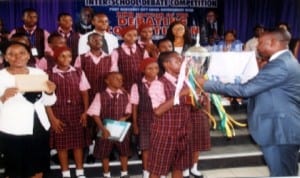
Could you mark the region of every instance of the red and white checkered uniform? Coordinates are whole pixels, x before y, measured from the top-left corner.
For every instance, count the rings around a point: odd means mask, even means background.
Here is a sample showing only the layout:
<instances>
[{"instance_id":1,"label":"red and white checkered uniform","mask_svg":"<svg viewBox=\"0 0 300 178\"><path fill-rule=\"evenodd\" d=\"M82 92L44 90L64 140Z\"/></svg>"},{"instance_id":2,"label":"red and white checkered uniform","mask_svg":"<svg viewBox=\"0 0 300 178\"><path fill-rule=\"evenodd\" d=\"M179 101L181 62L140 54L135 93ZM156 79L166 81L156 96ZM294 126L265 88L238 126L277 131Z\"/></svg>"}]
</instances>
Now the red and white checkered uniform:
<instances>
[{"instance_id":1,"label":"red and white checkered uniform","mask_svg":"<svg viewBox=\"0 0 300 178\"><path fill-rule=\"evenodd\" d=\"M183 170L190 167L192 158L191 150L190 146L191 138L191 128L192 130L190 115L190 105L186 105L184 100L181 99L180 104L172 107L171 109L167 111L160 117L155 116L151 128L150 144L149 167L149 172L158 175L166 175L171 170ZM165 96L165 101L173 97L175 93L175 86L165 75L160 78L160 82L153 83L149 90L155 90L162 87L158 86L154 86L157 84L163 84L163 91L158 91ZM153 98L150 93L151 99Z\"/></svg>"}]
</instances>

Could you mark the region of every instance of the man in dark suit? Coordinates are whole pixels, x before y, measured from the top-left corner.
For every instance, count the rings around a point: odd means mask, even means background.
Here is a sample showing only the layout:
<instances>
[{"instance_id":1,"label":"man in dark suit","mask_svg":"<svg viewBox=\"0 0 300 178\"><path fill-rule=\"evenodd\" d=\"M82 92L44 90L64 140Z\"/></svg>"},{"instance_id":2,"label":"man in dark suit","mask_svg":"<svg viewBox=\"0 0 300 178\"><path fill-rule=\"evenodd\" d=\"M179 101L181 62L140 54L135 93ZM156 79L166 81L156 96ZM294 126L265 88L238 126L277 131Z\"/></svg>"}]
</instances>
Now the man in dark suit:
<instances>
[{"instance_id":1,"label":"man in dark suit","mask_svg":"<svg viewBox=\"0 0 300 178\"><path fill-rule=\"evenodd\" d=\"M201 39L200 40L201 44L206 45L208 45L210 40L212 40L216 43L223 39L224 32L223 25L220 19L218 19L218 17L217 13L213 10L209 10L206 15L205 21L201 26L201 32L200 30L201 36L200 34Z\"/></svg>"},{"instance_id":2,"label":"man in dark suit","mask_svg":"<svg viewBox=\"0 0 300 178\"><path fill-rule=\"evenodd\" d=\"M300 141L300 65L288 49L288 46L291 36L289 32L282 30L276 30L268 32L259 37L257 50L259 55L264 59L268 59L268 63L264 66L254 78L243 84L225 84L220 82L205 80L203 78L199 79L199 83L203 86L205 91L214 93L218 93L235 97L242 97L249 98L248 109L248 120L250 133L254 139L260 146L269 169L271 176L298 176L298 164Z\"/></svg>"}]
</instances>

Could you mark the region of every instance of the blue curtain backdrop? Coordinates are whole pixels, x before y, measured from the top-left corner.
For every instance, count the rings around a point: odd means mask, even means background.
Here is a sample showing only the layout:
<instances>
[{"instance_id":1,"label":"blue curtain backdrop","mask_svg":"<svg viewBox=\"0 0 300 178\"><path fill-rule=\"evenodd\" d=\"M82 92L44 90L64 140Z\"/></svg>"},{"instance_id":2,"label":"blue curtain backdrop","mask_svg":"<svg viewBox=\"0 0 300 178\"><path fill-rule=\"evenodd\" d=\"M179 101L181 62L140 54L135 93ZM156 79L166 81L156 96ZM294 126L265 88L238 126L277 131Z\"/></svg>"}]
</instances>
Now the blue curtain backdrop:
<instances>
[{"instance_id":1,"label":"blue curtain backdrop","mask_svg":"<svg viewBox=\"0 0 300 178\"><path fill-rule=\"evenodd\" d=\"M237 29L238 38L244 42L252 36L252 30L256 23L262 24L266 27L271 28L275 26L279 22L287 22L291 27L293 36L299 38L300 36L300 20L297 18L300 17L300 0L224 0L224 26L225 30L230 29ZM78 12L75 12L75 9L78 10L80 5L83 4L84 0L0 0L0 17L4 22L8 30L10 30L16 26L20 26L22 24L21 17L23 8L31 7L37 9L40 16L39 25L51 32L56 29L57 25L56 20L59 12L68 12L72 14L74 19L78 19Z\"/></svg>"},{"instance_id":2,"label":"blue curtain backdrop","mask_svg":"<svg viewBox=\"0 0 300 178\"><path fill-rule=\"evenodd\" d=\"M243 41L247 40L252 36L253 32L253 27L257 24L261 24L268 28L272 28L279 22L285 22L289 24L291 28L294 37L299 38L300 36L300 20L297 18L300 17L300 0L225 0L224 5L224 29L236 29L239 38Z\"/></svg>"}]
</instances>

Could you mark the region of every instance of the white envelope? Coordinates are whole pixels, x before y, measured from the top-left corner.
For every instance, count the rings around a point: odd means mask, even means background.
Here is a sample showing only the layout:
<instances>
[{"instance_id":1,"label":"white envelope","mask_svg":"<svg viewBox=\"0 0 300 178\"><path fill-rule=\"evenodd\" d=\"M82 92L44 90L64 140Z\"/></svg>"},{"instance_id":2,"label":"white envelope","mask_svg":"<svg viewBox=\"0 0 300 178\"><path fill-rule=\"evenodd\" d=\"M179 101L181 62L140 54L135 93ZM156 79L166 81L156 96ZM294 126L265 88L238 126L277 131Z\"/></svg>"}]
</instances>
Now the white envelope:
<instances>
[{"instance_id":1,"label":"white envelope","mask_svg":"<svg viewBox=\"0 0 300 178\"><path fill-rule=\"evenodd\" d=\"M48 87L46 82L48 81L48 75L43 74L35 75L17 74L19 75L15 75L15 78L16 86L20 92L32 92L45 91L49 88Z\"/></svg>"}]
</instances>

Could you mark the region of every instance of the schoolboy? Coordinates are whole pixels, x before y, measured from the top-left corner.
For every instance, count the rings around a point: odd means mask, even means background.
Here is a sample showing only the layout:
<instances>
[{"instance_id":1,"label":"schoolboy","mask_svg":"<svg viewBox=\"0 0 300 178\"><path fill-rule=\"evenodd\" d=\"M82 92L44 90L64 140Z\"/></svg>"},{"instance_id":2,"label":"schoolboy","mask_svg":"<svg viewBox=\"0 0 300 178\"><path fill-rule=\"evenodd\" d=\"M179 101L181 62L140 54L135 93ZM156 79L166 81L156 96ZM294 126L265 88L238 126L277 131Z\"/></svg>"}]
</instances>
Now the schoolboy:
<instances>
[{"instance_id":1,"label":"schoolboy","mask_svg":"<svg viewBox=\"0 0 300 178\"><path fill-rule=\"evenodd\" d=\"M110 178L111 176L109 165L109 157L113 148L116 147L119 153L121 165L121 178L128 178L128 157L130 153L130 142L129 137L130 133L127 134L122 142L114 141L108 139L110 134L108 130L104 126L102 120L108 118L120 121L126 121L131 115L131 105L129 101L129 96L126 91L123 90L123 79L122 75L118 72L111 72L106 75L105 81L107 85L106 90L101 92L102 93L97 93L91 105L88 110L88 114L93 117L99 129L102 133L102 135L96 142L94 154L95 158L101 159L103 167L103 176L106 178Z\"/></svg>"}]
</instances>

